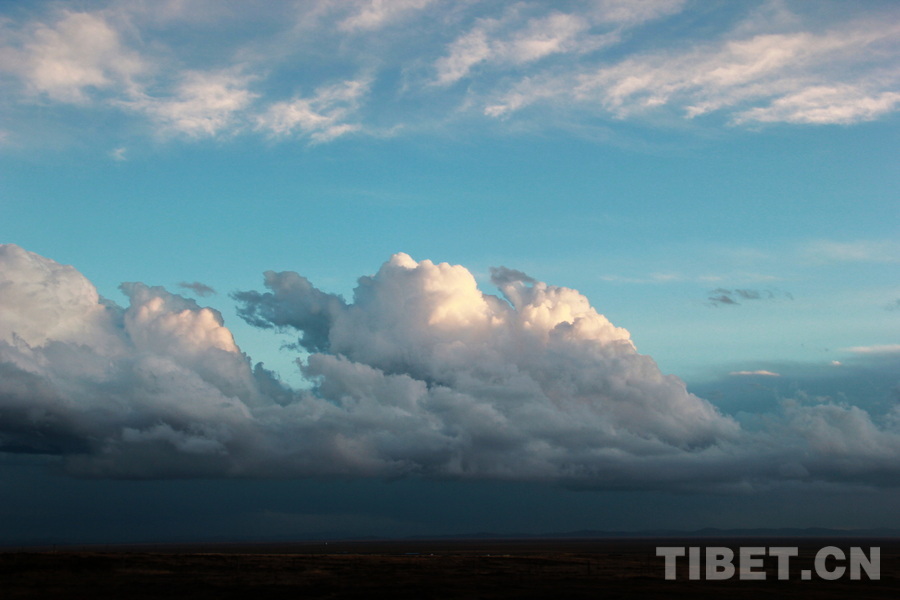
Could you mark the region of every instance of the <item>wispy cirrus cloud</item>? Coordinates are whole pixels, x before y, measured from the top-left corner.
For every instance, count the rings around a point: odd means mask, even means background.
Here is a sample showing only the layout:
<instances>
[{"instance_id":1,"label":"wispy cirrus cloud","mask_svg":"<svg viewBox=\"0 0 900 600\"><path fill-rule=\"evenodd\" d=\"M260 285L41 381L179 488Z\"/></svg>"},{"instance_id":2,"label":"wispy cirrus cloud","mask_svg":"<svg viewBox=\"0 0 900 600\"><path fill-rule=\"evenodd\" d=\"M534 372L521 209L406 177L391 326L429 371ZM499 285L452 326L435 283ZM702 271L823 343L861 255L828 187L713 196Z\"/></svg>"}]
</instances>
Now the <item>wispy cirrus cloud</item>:
<instances>
[{"instance_id":1,"label":"wispy cirrus cloud","mask_svg":"<svg viewBox=\"0 0 900 600\"><path fill-rule=\"evenodd\" d=\"M353 12L338 23L338 29L345 31L376 30L409 16L423 9L432 4L435 0L365 0L351 4Z\"/></svg>"},{"instance_id":2,"label":"wispy cirrus cloud","mask_svg":"<svg viewBox=\"0 0 900 600\"><path fill-rule=\"evenodd\" d=\"M769 3L713 7L702 35L676 33L660 36L658 25L671 21L675 33L696 8L680 0L529 2L500 5L485 3L440 3L426 0L333 2L329 0L256 9L254 5L164 3L154 12L141 3L114 4L98 0L79 4L80 12L40 3L4 22L0 51L0 83L20 107L65 105L83 110L123 111L147 125L143 130L189 139L257 134L314 143L328 142L345 134L400 130L410 125L440 129L449 119L521 121L548 128L550 121L523 109L545 107L569 122L652 120L656 124L719 115L712 123L751 127L764 123L849 124L882 118L900 108L896 13L880 5L859 11L854 19L807 16L802 5L778 3L779 10L763 10ZM197 31L189 44L180 33L185 26Z\"/></svg>"},{"instance_id":3,"label":"wispy cirrus cloud","mask_svg":"<svg viewBox=\"0 0 900 600\"><path fill-rule=\"evenodd\" d=\"M864 262L879 263L889 263L900 262L900 243L886 240L862 240L847 242L842 242L830 240L818 240L806 244L801 250L806 259L814 262L827 263Z\"/></svg>"},{"instance_id":4,"label":"wispy cirrus cloud","mask_svg":"<svg viewBox=\"0 0 900 600\"><path fill-rule=\"evenodd\" d=\"M883 345L861 346L851 347L846 350L856 354L889 354L900 353L900 344L885 344Z\"/></svg>"},{"instance_id":5,"label":"wispy cirrus cloud","mask_svg":"<svg viewBox=\"0 0 900 600\"><path fill-rule=\"evenodd\" d=\"M612 282L638 284L697 283L704 283L708 284L730 280L738 280L746 283L750 282L755 283L776 281L780 278L769 274L738 271L732 272L696 274L690 274L679 272L655 272L644 275L627 276L612 274L600 276L600 280ZM776 290L771 290L774 295Z\"/></svg>"},{"instance_id":6,"label":"wispy cirrus cloud","mask_svg":"<svg viewBox=\"0 0 900 600\"><path fill-rule=\"evenodd\" d=\"M768 123L777 122L812 124L847 124L874 120L885 114L895 111L900 101L900 93L889 91L880 91L880 86L863 84L851 84L814 86L776 99L768 106L749 109L736 115L735 121L739 123L754 122Z\"/></svg>"},{"instance_id":7,"label":"wispy cirrus cloud","mask_svg":"<svg viewBox=\"0 0 900 600\"><path fill-rule=\"evenodd\" d=\"M788 122L813 124L848 123L871 120L896 109L898 98L894 90L900 79L900 68L894 63L872 65L872 55L896 56L898 28L893 21L848 23L826 32L797 31L788 33L747 33L741 29L717 42L704 42L683 50L640 54L611 65L573 69L569 74L551 74L524 79L488 106L487 115L500 116L535 102L565 101L585 105L597 103L618 119L632 118L668 107L688 118L719 111L731 114L732 123L767 122Z\"/></svg>"},{"instance_id":8,"label":"wispy cirrus cloud","mask_svg":"<svg viewBox=\"0 0 900 600\"><path fill-rule=\"evenodd\" d=\"M563 57L563 63L554 63L554 70L567 70L577 65L582 56L619 43L627 29L679 12L685 6L682 0L644 0L632 3L610 0L581 6L579 10L564 12L558 10L536 11L534 7L542 5L524 3L510 6L501 16L478 19L475 25L448 45L446 54L434 62L435 85L448 85L469 77L475 67L482 67L488 72L520 71L523 67L539 63L543 59L557 55ZM496 106L486 108L485 113L495 116L503 112Z\"/></svg>"},{"instance_id":9,"label":"wispy cirrus cloud","mask_svg":"<svg viewBox=\"0 0 900 600\"><path fill-rule=\"evenodd\" d=\"M269 106L266 112L257 117L256 127L275 136L304 135L316 142L328 141L361 128L360 124L351 122L368 89L370 82L366 80L350 80L317 88L311 97L295 97L288 101L278 102Z\"/></svg>"},{"instance_id":10,"label":"wispy cirrus cloud","mask_svg":"<svg viewBox=\"0 0 900 600\"><path fill-rule=\"evenodd\" d=\"M437 60L434 66L436 73L435 83L439 85L452 84L469 75L472 70L480 64L510 67L531 63L555 54L584 54L615 42L618 36L608 33L589 33L592 24L587 16L555 12L542 16L522 20L517 7L513 7L501 18L480 20L477 25L450 44L447 55Z\"/></svg>"},{"instance_id":11,"label":"wispy cirrus cloud","mask_svg":"<svg viewBox=\"0 0 900 600\"><path fill-rule=\"evenodd\" d=\"M751 371L745 370L740 371L733 371L728 374L731 376L749 376L778 377L780 376L780 374L772 371L766 370L755 370Z\"/></svg>"}]
</instances>

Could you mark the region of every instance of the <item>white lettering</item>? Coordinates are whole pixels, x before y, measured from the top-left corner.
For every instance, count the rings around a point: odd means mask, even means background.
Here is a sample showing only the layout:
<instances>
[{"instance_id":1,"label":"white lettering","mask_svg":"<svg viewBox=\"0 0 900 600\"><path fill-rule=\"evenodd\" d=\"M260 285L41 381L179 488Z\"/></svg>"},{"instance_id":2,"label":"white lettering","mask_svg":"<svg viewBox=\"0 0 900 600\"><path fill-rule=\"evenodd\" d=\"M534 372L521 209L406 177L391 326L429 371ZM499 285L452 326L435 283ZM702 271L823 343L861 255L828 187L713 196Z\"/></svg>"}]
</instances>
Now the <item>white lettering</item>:
<instances>
[{"instance_id":1,"label":"white lettering","mask_svg":"<svg viewBox=\"0 0 900 600\"><path fill-rule=\"evenodd\" d=\"M656 557L665 556L665 580L672 580L676 579L676 565L677 557L684 556L685 552L684 547L656 547Z\"/></svg>"},{"instance_id":2,"label":"white lettering","mask_svg":"<svg viewBox=\"0 0 900 600\"><path fill-rule=\"evenodd\" d=\"M798 547L771 547L768 552L769 556L773 556L777 557L778 563L778 580L789 580L789 567L790 557L796 557L798 554Z\"/></svg>"},{"instance_id":3,"label":"white lettering","mask_svg":"<svg viewBox=\"0 0 900 600\"><path fill-rule=\"evenodd\" d=\"M735 553L729 548L725 547L708 547L706 550L706 580L723 580L731 578L734 574L735 568L732 562Z\"/></svg>"},{"instance_id":4,"label":"white lettering","mask_svg":"<svg viewBox=\"0 0 900 600\"><path fill-rule=\"evenodd\" d=\"M755 568L763 569L763 558L766 553L766 547L742 547L739 549L740 579L745 580L766 580L766 574L764 570L754 571Z\"/></svg>"},{"instance_id":5,"label":"white lettering","mask_svg":"<svg viewBox=\"0 0 900 600\"><path fill-rule=\"evenodd\" d=\"M860 572L861 565L869 580L880 580L880 547L874 547L870 548L870 556L867 558L861 548L857 547L852 547L850 551L850 577L853 581L861 579Z\"/></svg>"},{"instance_id":6,"label":"white lettering","mask_svg":"<svg viewBox=\"0 0 900 600\"><path fill-rule=\"evenodd\" d=\"M826 566L826 559L829 557L834 557L839 560L845 560L845 553L839 548L832 546L827 546L818 551L814 561L814 565L816 573L821 579L828 580L835 580L840 578L847 569L843 566L836 566L833 570L829 571Z\"/></svg>"}]
</instances>

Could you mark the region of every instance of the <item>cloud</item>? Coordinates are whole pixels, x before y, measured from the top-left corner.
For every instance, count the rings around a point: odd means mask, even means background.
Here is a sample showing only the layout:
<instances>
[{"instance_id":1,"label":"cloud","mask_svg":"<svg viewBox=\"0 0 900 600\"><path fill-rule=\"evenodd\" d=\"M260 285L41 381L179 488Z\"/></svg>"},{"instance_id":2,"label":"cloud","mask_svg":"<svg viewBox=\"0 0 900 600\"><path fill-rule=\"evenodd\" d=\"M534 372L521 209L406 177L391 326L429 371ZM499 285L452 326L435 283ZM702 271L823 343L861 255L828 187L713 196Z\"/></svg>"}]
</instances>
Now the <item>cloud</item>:
<instances>
[{"instance_id":1,"label":"cloud","mask_svg":"<svg viewBox=\"0 0 900 600\"><path fill-rule=\"evenodd\" d=\"M27 93L43 96L52 101L102 108L115 107L148 117L154 123L154 128L195 138L214 136L228 130L238 130L242 122L241 114L249 109L257 95L246 88L251 78L240 73L240 64L218 69L190 69L174 62L160 44L150 45L159 55L146 57L123 41L122 31L134 32L142 25L130 13L127 6L117 11L65 12L50 26L38 21L24 25L17 33L19 45L0 48L0 68L16 74L24 81ZM124 160L124 148L113 150L113 160Z\"/></svg>"},{"instance_id":2,"label":"cloud","mask_svg":"<svg viewBox=\"0 0 900 600\"><path fill-rule=\"evenodd\" d=\"M262 328L289 327L303 332L299 342L301 346L311 351L316 351L327 348L329 344L328 338L333 321L346 305L342 298L319 291L305 278L296 273L267 271L264 275L265 286L274 291L265 293L250 291L234 293L234 298L243 304L238 308L238 314L251 325Z\"/></svg>"},{"instance_id":3,"label":"cloud","mask_svg":"<svg viewBox=\"0 0 900 600\"><path fill-rule=\"evenodd\" d=\"M816 481L885 484L899 479L900 409L892 405L877 413L827 398L797 394L757 417L730 416L688 391L681 379L661 373L651 358L637 352L628 331L609 322L576 290L546 284L504 266L491 271L499 295L483 293L465 267L395 255L372 276L360 277L351 301L320 290L295 272L265 273L266 292L236 292L241 316L252 325L296 333L299 365L310 388L291 390L241 351L220 313L164 289L135 282L121 284L129 305L123 308L98 296L95 287L75 269L8 244L0 249L0 452L56 455L70 474L101 477L298 477L322 475L547 480L583 487L630 487L727 489ZM888 374L892 353L872 355ZM831 372L856 373L850 366Z\"/></svg>"},{"instance_id":4,"label":"cloud","mask_svg":"<svg viewBox=\"0 0 900 600\"><path fill-rule=\"evenodd\" d=\"M897 299L889 303L885 306L885 310L891 311L895 311L900 310L900 298Z\"/></svg>"},{"instance_id":5,"label":"cloud","mask_svg":"<svg viewBox=\"0 0 900 600\"><path fill-rule=\"evenodd\" d=\"M206 72L198 71L189 71L181 74L173 96L153 96L143 93L121 103L123 107L146 114L169 132L183 134L193 138L210 137L232 129L239 124L242 114L257 96L247 88L250 78L231 71Z\"/></svg>"},{"instance_id":6,"label":"cloud","mask_svg":"<svg viewBox=\"0 0 900 600\"><path fill-rule=\"evenodd\" d=\"M744 301L767 300L773 301L783 299L793 300L793 296L789 293L773 289L760 290L750 289L735 289L717 288L710 291L708 297L708 305L712 306L729 305L735 306L740 304Z\"/></svg>"},{"instance_id":7,"label":"cloud","mask_svg":"<svg viewBox=\"0 0 900 600\"><path fill-rule=\"evenodd\" d=\"M626 330L615 327L592 309L585 298L573 290L534 283L511 270L496 270L493 277L505 298L480 293L471 274L464 267L413 261L408 255L397 254L374 277L361 279L352 304L343 304L340 299L294 283L296 277L285 273L280 280L267 274L267 284L273 292L256 300L248 296L238 296L245 304L242 314L258 316L264 309L274 313L272 323L316 334L299 340L309 350L324 349L347 360L329 364L336 369L376 371L384 376L410 377L434 390L445 389L480 413L492 414L505 430L546 426L530 418L557 408L563 411L553 419L565 427L568 413L581 414L579 428L585 425L584 419L595 421L600 429L615 427L625 439L635 436L683 448L706 444L732 430L708 403L686 393L683 383L660 374L649 358L636 353ZM293 309L296 319L278 318ZM584 373L585 361L593 367ZM519 393L518 402L508 396ZM679 414L669 412L677 405Z\"/></svg>"},{"instance_id":8,"label":"cloud","mask_svg":"<svg viewBox=\"0 0 900 600\"><path fill-rule=\"evenodd\" d=\"M69 468L84 474L99 473L168 477L208 471L226 473L234 468L235 447L251 428L249 407L260 403L268 375L261 369L252 370L246 357L239 350L217 311L197 306L194 302L139 283L122 284L131 304L126 310L98 296L94 286L75 270L12 245L0 246L3 327L0 331L0 366L5 374L0 385L0 408L5 416L0 431L0 446L4 451L51 453L67 455ZM180 456L187 451L198 460L182 460Z\"/></svg>"},{"instance_id":9,"label":"cloud","mask_svg":"<svg viewBox=\"0 0 900 600\"><path fill-rule=\"evenodd\" d=\"M811 406L805 406L795 401L788 401L784 405L789 427L802 438L816 457L813 462L816 468L833 476L856 478L864 474L890 474L896 480L892 465L900 451L900 436L895 428L887 430L878 427L867 412L857 406L843 406L831 403L823 403ZM865 464L848 464L845 459L848 455ZM898 414L895 410L891 417L895 419Z\"/></svg>"},{"instance_id":10,"label":"cloud","mask_svg":"<svg viewBox=\"0 0 900 600\"><path fill-rule=\"evenodd\" d=\"M708 299L711 306L724 305L735 305L740 304L732 296L730 293L719 293L718 290L713 290Z\"/></svg>"},{"instance_id":11,"label":"cloud","mask_svg":"<svg viewBox=\"0 0 900 600\"><path fill-rule=\"evenodd\" d=\"M864 262L877 263L889 263L900 262L900 244L894 241L868 240L862 240L850 242L839 242L827 240L817 240L806 245L803 252L808 259L815 262L826 263Z\"/></svg>"},{"instance_id":12,"label":"cloud","mask_svg":"<svg viewBox=\"0 0 900 600\"><path fill-rule=\"evenodd\" d=\"M601 280L612 282L634 284L667 284L687 282L700 282L707 283L720 281L729 278L738 278L744 280L768 280L775 279L774 277L752 273L745 273L732 274L728 276L716 274L686 274L679 272L653 272L642 276L602 275Z\"/></svg>"},{"instance_id":13,"label":"cloud","mask_svg":"<svg viewBox=\"0 0 900 600\"><path fill-rule=\"evenodd\" d=\"M358 7L354 13L339 22L338 29L347 31L368 30L378 30L412 13L423 9L433 3L433 0L367 0L357 3Z\"/></svg>"},{"instance_id":14,"label":"cloud","mask_svg":"<svg viewBox=\"0 0 900 600\"><path fill-rule=\"evenodd\" d=\"M595 20L602 23L621 24L632 25L654 20L664 16L675 14L683 10L685 4L685 0L600 0L591 4L593 4L590 10L593 12Z\"/></svg>"},{"instance_id":15,"label":"cloud","mask_svg":"<svg viewBox=\"0 0 900 600\"><path fill-rule=\"evenodd\" d=\"M218 312L160 288L132 282L121 285L130 305L123 309L99 298L92 285L75 270L13 246L3 246L3 325L0 360L6 372L0 387L0 403L7 417L0 440L5 450L63 454L71 472L111 476L156 476L343 473L370 475L426 474L459 477L632 479L615 457L623 453L639 464L656 456L702 456L719 441L737 433L736 425L703 400L688 393L678 379L660 374L650 359L635 352L627 331L613 326L573 290L544 285L508 268L494 272L505 298L481 294L467 269L396 255L372 277L361 278L352 304L320 291L294 273L266 274L270 293L238 293L248 321L302 331L299 343L312 352L302 364L304 375L315 384L314 392L291 392L242 354Z\"/></svg>"},{"instance_id":16,"label":"cloud","mask_svg":"<svg viewBox=\"0 0 900 600\"><path fill-rule=\"evenodd\" d=\"M443 57L436 62L435 67L437 76L435 82L440 85L447 85L455 82L467 75L473 66L488 59L491 55L491 50L488 44L486 33L480 29L475 29L454 41L450 48L447 56Z\"/></svg>"},{"instance_id":17,"label":"cloud","mask_svg":"<svg viewBox=\"0 0 900 600\"><path fill-rule=\"evenodd\" d=\"M753 122L780 122L810 124L849 124L877 119L881 116L895 111L900 101L900 93L872 90L870 91L859 85L843 85L839 86L815 86L776 99L769 106L750 109L737 114L735 118L737 123Z\"/></svg>"},{"instance_id":18,"label":"cloud","mask_svg":"<svg viewBox=\"0 0 900 600\"><path fill-rule=\"evenodd\" d=\"M448 54L435 62L436 80L437 85L449 85L467 76L473 67L481 63L495 63L501 65L519 65L533 62L554 54L581 53L595 49L611 42L611 38L599 36L584 36L585 32L591 27L589 21L578 15L555 12L545 16L531 18L522 23L517 10L513 7L500 19L482 19L473 29L456 39L448 48Z\"/></svg>"},{"instance_id":19,"label":"cloud","mask_svg":"<svg viewBox=\"0 0 900 600\"><path fill-rule=\"evenodd\" d=\"M182 288L193 291L196 295L204 297L218 293L211 287L200 282L186 282L182 281L177 285Z\"/></svg>"},{"instance_id":20,"label":"cloud","mask_svg":"<svg viewBox=\"0 0 900 600\"><path fill-rule=\"evenodd\" d=\"M111 314L115 312L114 308L102 302L93 285L71 266L58 264L12 245L1 245L0 252L3 267L0 288L3 292L0 307L0 341L10 344L21 343L30 347L41 347L53 341L65 343L77 342L105 354L115 353L121 346Z\"/></svg>"},{"instance_id":21,"label":"cloud","mask_svg":"<svg viewBox=\"0 0 900 600\"><path fill-rule=\"evenodd\" d=\"M766 370L761 370L749 371L743 370L745 371L733 371L728 374L734 376L755 376L776 377L780 377L779 373L774 372Z\"/></svg>"},{"instance_id":22,"label":"cloud","mask_svg":"<svg viewBox=\"0 0 900 600\"><path fill-rule=\"evenodd\" d=\"M357 111L361 100L368 90L369 82L365 80L349 80L337 84L320 87L308 98L296 97L289 101L272 104L265 112L257 118L257 129L267 131L276 136L285 136L295 133L307 135L314 141L319 142L329 141L343 135L360 129L360 125L346 122Z\"/></svg>"},{"instance_id":23,"label":"cloud","mask_svg":"<svg viewBox=\"0 0 900 600\"><path fill-rule=\"evenodd\" d=\"M18 47L7 47L0 57L0 67L17 72L25 81L30 93L46 95L49 99L62 102L82 104L88 102L91 92L132 85L133 79L144 71L146 66L143 60L123 44L118 33L103 16L96 14L64 11L53 24L34 23L19 35L22 44Z\"/></svg>"},{"instance_id":24,"label":"cloud","mask_svg":"<svg viewBox=\"0 0 900 600\"><path fill-rule=\"evenodd\" d=\"M882 480L893 472L871 449L883 441L896 446L892 412L879 425L868 412L819 397L784 400L767 415L763 429L743 430L706 403L685 392L679 380L661 375L651 360L636 353L627 332L610 324L575 290L546 285L510 268L492 269L492 280L503 296L484 295L463 267L420 261L398 253L373 276L361 278L352 302L320 291L296 273L266 273L267 293L239 293L244 318L254 324L302 332L299 344L311 352L303 372L317 383L317 392L335 404L364 412L376 419L376 404L397 406L397 414L407 418L415 406L431 408L432 427L467 432L468 453L464 462L467 468L496 477L513 472L571 478L583 485L644 485L650 479L657 485L677 485L676 480L702 486L724 484L737 472L737 479L754 486L785 480ZM774 378L775 371L761 370L742 374ZM838 462L859 459L858 468L837 467ZM619 458L611 461L608 450L615 448ZM880 462L877 468L866 462L874 457ZM854 439L861 431L868 436L865 441ZM653 451L646 443L664 442ZM693 426L676 418L690 416ZM833 448L846 448L844 456Z\"/></svg>"},{"instance_id":25,"label":"cloud","mask_svg":"<svg viewBox=\"0 0 900 600\"><path fill-rule=\"evenodd\" d=\"M863 346L852 347L847 349L850 352L858 354L881 354L896 353L900 352L900 344L887 344L883 345Z\"/></svg>"},{"instance_id":26,"label":"cloud","mask_svg":"<svg viewBox=\"0 0 900 600\"><path fill-rule=\"evenodd\" d=\"M499 117L538 101L578 102L583 105L597 103L618 119L633 118L671 106L689 119L717 111L731 111L733 123L783 122L813 124L846 124L872 120L895 110L900 99L893 90L900 76L900 71L872 66L872 56L894 54L897 29L892 20L881 22L850 22L821 33L807 31L750 33L740 27L719 42L701 42L685 49L632 55L616 64L571 69L569 73L532 76L522 80L487 105L486 114Z\"/></svg>"},{"instance_id":27,"label":"cloud","mask_svg":"<svg viewBox=\"0 0 900 600\"><path fill-rule=\"evenodd\" d=\"M469 75L473 68L481 64L502 68L518 67L539 61L554 55L570 55L575 57L599 50L619 42L622 30L681 10L684 3L679 0L648 0L634 3L615 1L596 2L593 7L571 12L551 10L543 14L530 16L524 4L513 5L497 18L484 17L477 20L475 25L448 45L446 54L434 62L435 78L434 83L443 86L450 85Z\"/></svg>"},{"instance_id":28,"label":"cloud","mask_svg":"<svg viewBox=\"0 0 900 600\"><path fill-rule=\"evenodd\" d=\"M683 21L702 16L691 3L675 0L484 3L442 3L424 0L321 2L269 5L262 12L247 4L165 2L151 10L143 3L90 2L82 12L53 9L39 3L4 20L0 48L0 82L24 115L46 120L47 108L65 104L65 111L92 111L92 119L109 111L123 111L151 132L191 140L251 133L322 144L352 132L415 130L446 127L449 115L478 122L489 118L530 120L541 128L563 123L652 119L655 124L718 114L723 125L750 127L771 123L850 124L884 118L899 109L895 11L877 5L858 11L855 19L840 21L835 10L824 10L814 18L787 10L718 7L701 12L705 26L685 32ZM528 106L549 108L557 118L526 112ZM111 127L121 119L104 119ZM189 27L190 40L180 34Z\"/></svg>"}]
</instances>

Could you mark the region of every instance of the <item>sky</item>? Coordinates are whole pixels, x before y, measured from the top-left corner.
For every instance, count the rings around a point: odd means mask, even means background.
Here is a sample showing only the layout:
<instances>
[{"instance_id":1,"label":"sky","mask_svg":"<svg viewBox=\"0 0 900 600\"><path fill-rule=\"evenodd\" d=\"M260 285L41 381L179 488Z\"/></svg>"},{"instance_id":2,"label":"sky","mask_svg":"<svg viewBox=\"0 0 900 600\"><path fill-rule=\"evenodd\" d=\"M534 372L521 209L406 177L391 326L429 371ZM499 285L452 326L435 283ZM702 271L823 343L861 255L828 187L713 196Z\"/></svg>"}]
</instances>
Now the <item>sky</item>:
<instances>
[{"instance_id":1,"label":"sky","mask_svg":"<svg viewBox=\"0 0 900 600\"><path fill-rule=\"evenodd\" d=\"M0 2L0 516L0 544L229 540L734 527L900 528L900 270L898 134L900 130L900 9L895 2L622 0L538 1L322 0L226 3L203 0Z\"/></svg>"}]
</instances>

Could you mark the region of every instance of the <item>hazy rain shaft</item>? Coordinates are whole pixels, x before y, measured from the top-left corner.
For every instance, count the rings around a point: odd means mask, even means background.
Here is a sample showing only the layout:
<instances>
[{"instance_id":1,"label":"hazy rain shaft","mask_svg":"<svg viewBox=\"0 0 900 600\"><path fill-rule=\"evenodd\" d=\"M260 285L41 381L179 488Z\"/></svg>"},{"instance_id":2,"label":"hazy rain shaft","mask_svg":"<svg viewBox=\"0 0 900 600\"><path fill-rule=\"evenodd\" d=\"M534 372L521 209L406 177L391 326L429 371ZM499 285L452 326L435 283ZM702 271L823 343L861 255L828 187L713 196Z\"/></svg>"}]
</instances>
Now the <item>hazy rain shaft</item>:
<instances>
[{"instance_id":1,"label":"hazy rain shaft","mask_svg":"<svg viewBox=\"0 0 900 600\"><path fill-rule=\"evenodd\" d=\"M120 286L130 303L124 308L99 296L94 286L75 269L11 245L3 245L0 256L0 451L60 456L69 472L86 476L171 478L196 476L297 477L321 475L400 476L549 480L589 487L693 488L768 485L777 481L880 482L896 480L900 442L897 408L878 421L862 408L824 401L786 401L751 430L689 391L678 377L662 374L651 358L638 353L627 330L613 325L576 290L545 284L507 267L491 270L499 295L483 293L467 268L394 254L373 276L360 277L351 301L318 289L298 273L265 273L265 291L236 291L239 315L251 325L296 333L298 363L311 388L292 390L241 351L219 312L157 287L132 282Z\"/></svg>"}]
</instances>

